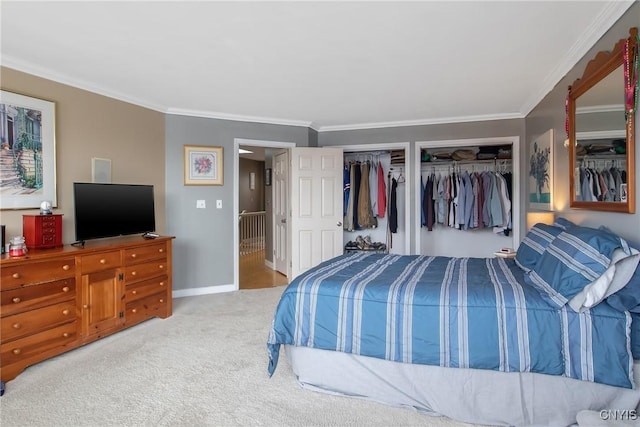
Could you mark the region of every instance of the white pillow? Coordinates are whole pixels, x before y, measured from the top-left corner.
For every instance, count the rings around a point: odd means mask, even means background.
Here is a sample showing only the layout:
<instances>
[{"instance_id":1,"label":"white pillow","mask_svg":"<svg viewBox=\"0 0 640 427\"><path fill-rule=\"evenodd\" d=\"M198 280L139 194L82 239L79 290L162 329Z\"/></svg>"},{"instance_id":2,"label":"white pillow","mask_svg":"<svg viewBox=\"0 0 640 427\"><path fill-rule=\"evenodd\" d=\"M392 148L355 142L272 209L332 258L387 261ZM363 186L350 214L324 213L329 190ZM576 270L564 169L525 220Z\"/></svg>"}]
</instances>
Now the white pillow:
<instances>
[{"instance_id":1,"label":"white pillow","mask_svg":"<svg viewBox=\"0 0 640 427\"><path fill-rule=\"evenodd\" d=\"M630 248L632 254L628 254L619 248L614 251L608 268L601 276L586 286L568 302L569 306L577 312L581 312L593 307L609 296L621 289L627 284L633 275L640 261L640 252L634 248Z\"/></svg>"}]
</instances>

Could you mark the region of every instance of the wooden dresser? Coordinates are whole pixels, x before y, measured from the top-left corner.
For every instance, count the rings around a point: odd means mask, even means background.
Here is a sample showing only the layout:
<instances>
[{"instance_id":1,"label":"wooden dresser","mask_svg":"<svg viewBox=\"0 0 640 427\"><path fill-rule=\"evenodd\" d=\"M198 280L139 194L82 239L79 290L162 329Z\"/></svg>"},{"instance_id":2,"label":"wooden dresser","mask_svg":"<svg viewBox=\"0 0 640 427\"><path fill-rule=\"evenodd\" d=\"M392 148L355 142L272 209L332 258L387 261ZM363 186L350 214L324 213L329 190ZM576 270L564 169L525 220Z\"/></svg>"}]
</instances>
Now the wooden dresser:
<instances>
[{"instance_id":1,"label":"wooden dresser","mask_svg":"<svg viewBox=\"0 0 640 427\"><path fill-rule=\"evenodd\" d=\"M13 258L3 255L0 264L1 275L0 290L1 299L0 326L0 379L5 382L14 378L28 366L114 333L153 317L166 318L172 314L171 251L172 236L147 240L139 236L132 236L105 240L87 242L84 248L69 246L51 249L30 250L25 258Z\"/></svg>"}]
</instances>

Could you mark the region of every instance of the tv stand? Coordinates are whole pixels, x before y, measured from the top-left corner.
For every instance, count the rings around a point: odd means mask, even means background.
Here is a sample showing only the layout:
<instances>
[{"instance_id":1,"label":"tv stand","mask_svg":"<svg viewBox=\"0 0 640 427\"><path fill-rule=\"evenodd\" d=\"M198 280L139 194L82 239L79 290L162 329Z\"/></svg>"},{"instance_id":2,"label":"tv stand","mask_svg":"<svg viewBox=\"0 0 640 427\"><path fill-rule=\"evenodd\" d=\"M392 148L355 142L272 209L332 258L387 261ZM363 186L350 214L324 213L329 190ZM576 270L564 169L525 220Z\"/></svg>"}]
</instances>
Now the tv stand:
<instances>
[{"instance_id":1,"label":"tv stand","mask_svg":"<svg viewBox=\"0 0 640 427\"><path fill-rule=\"evenodd\" d=\"M0 342L0 380L4 382L12 380L27 367L65 352L97 340L154 317L166 318L172 315L172 237L162 236L150 241L137 235L100 241L88 241L81 247L67 244L61 248L30 250L26 257L14 258L3 255L0 264L1 327Z\"/></svg>"}]
</instances>

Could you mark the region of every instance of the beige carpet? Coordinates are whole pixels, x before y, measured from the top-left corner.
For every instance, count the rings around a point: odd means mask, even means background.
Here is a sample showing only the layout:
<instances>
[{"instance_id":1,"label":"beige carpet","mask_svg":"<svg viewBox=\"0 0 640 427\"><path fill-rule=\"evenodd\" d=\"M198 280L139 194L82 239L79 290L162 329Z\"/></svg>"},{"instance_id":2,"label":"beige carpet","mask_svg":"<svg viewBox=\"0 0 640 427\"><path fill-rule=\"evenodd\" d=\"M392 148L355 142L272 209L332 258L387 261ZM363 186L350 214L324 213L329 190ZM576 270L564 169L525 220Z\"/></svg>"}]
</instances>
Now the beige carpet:
<instances>
[{"instance_id":1,"label":"beige carpet","mask_svg":"<svg viewBox=\"0 0 640 427\"><path fill-rule=\"evenodd\" d=\"M7 384L7 391L0 401L0 423L3 427L22 426L268 426L392 426L411 425L448 427L469 425L438 417L431 417L409 409L397 408L358 399L328 395L305 390L298 385L285 357L281 357L277 372L268 379L266 341L274 310L284 287L174 299L174 315L166 320L153 319L112 336L31 367Z\"/></svg>"}]
</instances>

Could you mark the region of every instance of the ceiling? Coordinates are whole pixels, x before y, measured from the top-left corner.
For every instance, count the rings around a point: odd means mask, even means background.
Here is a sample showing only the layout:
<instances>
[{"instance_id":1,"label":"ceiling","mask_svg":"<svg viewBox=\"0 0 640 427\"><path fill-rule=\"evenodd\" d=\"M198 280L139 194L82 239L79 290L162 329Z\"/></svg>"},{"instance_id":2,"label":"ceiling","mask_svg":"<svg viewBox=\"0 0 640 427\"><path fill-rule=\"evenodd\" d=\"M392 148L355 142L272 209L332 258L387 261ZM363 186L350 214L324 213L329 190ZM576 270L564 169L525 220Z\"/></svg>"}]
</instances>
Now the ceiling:
<instances>
[{"instance_id":1,"label":"ceiling","mask_svg":"<svg viewBox=\"0 0 640 427\"><path fill-rule=\"evenodd\" d=\"M627 9L633 1L476 1L346 2L330 1L268 2L161 1L99 2L25 2L1 1L1 64L5 66L166 113L302 126L324 131L420 124L444 123L525 117Z\"/></svg>"}]
</instances>

